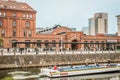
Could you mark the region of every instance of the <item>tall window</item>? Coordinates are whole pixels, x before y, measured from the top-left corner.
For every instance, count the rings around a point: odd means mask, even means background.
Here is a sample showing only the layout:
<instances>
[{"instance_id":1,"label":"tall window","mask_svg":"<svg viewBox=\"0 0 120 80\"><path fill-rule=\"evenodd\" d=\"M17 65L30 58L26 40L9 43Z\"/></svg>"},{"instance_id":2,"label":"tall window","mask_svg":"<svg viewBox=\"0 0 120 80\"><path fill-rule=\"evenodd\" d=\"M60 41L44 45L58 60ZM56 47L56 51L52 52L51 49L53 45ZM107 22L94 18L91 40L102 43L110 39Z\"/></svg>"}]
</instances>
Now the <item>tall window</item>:
<instances>
[{"instance_id":1,"label":"tall window","mask_svg":"<svg viewBox=\"0 0 120 80\"><path fill-rule=\"evenodd\" d=\"M6 16L6 13L4 11L3 16Z\"/></svg>"},{"instance_id":2,"label":"tall window","mask_svg":"<svg viewBox=\"0 0 120 80\"><path fill-rule=\"evenodd\" d=\"M15 21L14 20L12 24L14 28L15 27L17 26L17 22Z\"/></svg>"},{"instance_id":3,"label":"tall window","mask_svg":"<svg viewBox=\"0 0 120 80\"><path fill-rule=\"evenodd\" d=\"M34 16L30 15L30 19L31 18Z\"/></svg>"},{"instance_id":4,"label":"tall window","mask_svg":"<svg viewBox=\"0 0 120 80\"><path fill-rule=\"evenodd\" d=\"M26 23L26 27L30 27L30 22L27 21Z\"/></svg>"},{"instance_id":5,"label":"tall window","mask_svg":"<svg viewBox=\"0 0 120 80\"><path fill-rule=\"evenodd\" d=\"M41 48L41 40L37 40L37 47Z\"/></svg>"},{"instance_id":6,"label":"tall window","mask_svg":"<svg viewBox=\"0 0 120 80\"><path fill-rule=\"evenodd\" d=\"M2 12L0 12L0 16L2 16Z\"/></svg>"},{"instance_id":7,"label":"tall window","mask_svg":"<svg viewBox=\"0 0 120 80\"><path fill-rule=\"evenodd\" d=\"M23 17L25 17L25 14L23 14Z\"/></svg>"},{"instance_id":8,"label":"tall window","mask_svg":"<svg viewBox=\"0 0 120 80\"><path fill-rule=\"evenodd\" d=\"M32 37L32 31L29 31L29 37Z\"/></svg>"},{"instance_id":9,"label":"tall window","mask_svg":"<svg viewBox=\"0 0 120 80\"><path fill-rule=\"evenodd\" d=\"M25 40L25 47L28 48L30 47L30 40Z\"/></svg>"},{"instance_id":10,"label":"tall window","mask_svg":"<svg viewBox=\"0 0 120 80\"><path fill-rule=\"evenodd\" d=\"M85 41L84 42L84 50L88 50L88 46L89 47L87 43L89 42Z\"/></svg>"},{"instance_id":11,"label":"tall window","mask_svg":"<svg viewBox=\"0 0 120 80\"><path fill-rule=\"evenodd\" d=\"M0 39L0 48L3 47L3 40Z\"/></svg>"},{"instance_id":12,"label":"tall window","mask_svg":"<svg viewBox=\"0 0 120 80\"><path fill-rule=\"evenodd\" d=\"M17 47L17 42L16 44L17 40L12 40L12 47Z\"/></svg>"},{"instance_id":13,"label":"tall window","mask_svg":"<svg viewBox=\"0 0 120 80\"><path fill-rule=\"evenodd\" d=\"M49 47L48 41L49 42L50 41L46 40L45 39L45 44L44 44L46 49L50 48Z\"/></svg>"},{"instance_id":14,"label":"tall window","mask_svg":"<svg viewBox=\"0 0 120 80\"><path fill-rule=\"evenodd\" d=\"M61 47L61 42L63 41L59 40L59 47Z\"/></svg>"},{"instance_id":15,"label":"tall window","mask_svg":"<svg viewBox=\"0 0 120 80\"><path fill-rule=\"evenodd\" d=\"M52 47L56 47L56 43L55 45L56 41L54 39L52 42Z\"/></svg>"},{"instance_id":16,"label":"tall window","mask_svg":"<svg viewBox=\"0 0 120 80\"><path fill-rule=\"evenodd\" d=\"M16 17L17 16L16 13L13 13L13 17Z\"/></svg>"},{"instance_id":17,"label":"tall window","mask_svg":"<svg viewBox=\"0 0 120 80\"><path fill-rule=\"evenodd\" d=\"M2 30L1 32L1 36L4 37L5 35L5 30Z\"/></svg>"},{"instance_id":18,"label":"tall window","mask_svg":"<svg viewBox=\"0 0 120 80\"><path fill-rule=\"evenodd\" d=\"M27 31L25 29L24 31L24 37L28 36L27 35Z\"/></svg>"},{"instance_id":19,"label":"tall window","mask_svg":"<svg viewBox=\"0 0 120 80\"><path fill-rule=\"evenodd\" d=\"M14 29L13 32L13 36L16 36L16 29Z\"/></svg>"},{"instance_id":20,"label":"tall window","mask_svg":"<svg viewBox=\"0 0 120 80\"><path fill-rule=\"evenodd\" d=\"M0 26L2 26L2 21L0 19Z\"/></svg>"}]
</instances>

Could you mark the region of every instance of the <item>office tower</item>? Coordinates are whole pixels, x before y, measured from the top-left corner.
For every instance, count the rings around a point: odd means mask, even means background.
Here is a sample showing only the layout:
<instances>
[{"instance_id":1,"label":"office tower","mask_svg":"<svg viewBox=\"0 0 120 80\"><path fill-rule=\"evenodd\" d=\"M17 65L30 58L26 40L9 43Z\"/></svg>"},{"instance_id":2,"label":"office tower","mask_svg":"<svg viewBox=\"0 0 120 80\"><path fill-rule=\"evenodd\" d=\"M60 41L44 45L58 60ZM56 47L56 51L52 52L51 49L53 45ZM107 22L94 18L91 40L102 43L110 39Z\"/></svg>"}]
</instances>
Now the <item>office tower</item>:
<instances>
[{"instance_id":1,"label":"office tower","mask_svg":"<svg viewBox=\"0 0 120 80\"><path fill-rule=\"evenodd\" d=\"M84 34L87 35L89 34L89 30L88 27L83 27L81 31L83 31Z\"/></svg>"},{"instance_id":2,"label":"office tower","mask_svg":"<svg viewBox=\"0 0 120 80\"><path fill-rule=\"evenodd\" d=\"M94 17L89 19L89 29L90 35L103 34L107 34L108 32L108 14L106 13L97 13L93 15L95 16Z\"/></svg>"},{"instance_id":3,"label":"office tower","mask_svg":"<svg viewBox=\"0 0 120 80\"><path fill-rule=\"evenodd\" d=\"M118 36L120 36L120 15L117 15L119 16L115 16L117 17L117 21L118 29Z\"/></svg>"}]
</instances>

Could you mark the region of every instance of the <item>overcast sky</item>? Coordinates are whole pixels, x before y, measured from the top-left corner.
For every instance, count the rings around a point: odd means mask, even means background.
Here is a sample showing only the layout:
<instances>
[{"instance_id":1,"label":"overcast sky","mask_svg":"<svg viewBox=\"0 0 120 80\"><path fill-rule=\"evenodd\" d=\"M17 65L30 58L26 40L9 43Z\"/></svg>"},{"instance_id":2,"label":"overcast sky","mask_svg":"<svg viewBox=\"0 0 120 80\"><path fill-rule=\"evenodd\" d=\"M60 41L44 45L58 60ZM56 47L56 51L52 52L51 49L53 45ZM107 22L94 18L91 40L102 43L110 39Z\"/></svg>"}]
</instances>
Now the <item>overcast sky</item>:
<instances>
[{"instance_id":1,"label":"overcast sky","mask_svg":"<svg viewBox=\"0 0 120 80\"><path fill-rule=\"evenodd\" d=\"M88 27L88 18L90 18L94 16L94 13L105 12L103 13L108 13L109 20L108 21L108 32L111 33L116 33L117 31L117 18L114 16L119 15L120 15L120 0L16 0L20 2L25 2L29 4L33 8L37 11L36 26L37 27L51 27L55 25L55 24L59 24L65 26L67 26L71 28L75 28L80 31L82 28L83 27Z\"/></svg>"}]
</instances>

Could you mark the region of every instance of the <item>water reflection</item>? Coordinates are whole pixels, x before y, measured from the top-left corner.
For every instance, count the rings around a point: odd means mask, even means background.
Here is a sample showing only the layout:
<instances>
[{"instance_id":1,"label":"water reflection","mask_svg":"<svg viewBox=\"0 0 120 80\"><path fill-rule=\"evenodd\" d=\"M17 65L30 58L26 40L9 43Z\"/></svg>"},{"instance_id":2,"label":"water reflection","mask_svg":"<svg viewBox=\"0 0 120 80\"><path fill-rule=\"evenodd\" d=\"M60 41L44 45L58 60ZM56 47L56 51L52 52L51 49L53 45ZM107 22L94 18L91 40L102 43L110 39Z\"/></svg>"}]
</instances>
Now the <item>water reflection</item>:
<instances>
[{"instance_id":1,"label":"water reflection","mask_svg":"<svg viewBox=\"0 0 120 80\"><path fill-rule=\"evenodd\" d=\"M0 80L120 80L120 73L111 73L103 74L89 75L84 75L72 77L68 77L58 78L46 78L48 77L41 78L39 77L39 73L40 69L38 68L22 68L24 69L20 69L6 70L0 71Z\"/></svg>"}]
</instances>

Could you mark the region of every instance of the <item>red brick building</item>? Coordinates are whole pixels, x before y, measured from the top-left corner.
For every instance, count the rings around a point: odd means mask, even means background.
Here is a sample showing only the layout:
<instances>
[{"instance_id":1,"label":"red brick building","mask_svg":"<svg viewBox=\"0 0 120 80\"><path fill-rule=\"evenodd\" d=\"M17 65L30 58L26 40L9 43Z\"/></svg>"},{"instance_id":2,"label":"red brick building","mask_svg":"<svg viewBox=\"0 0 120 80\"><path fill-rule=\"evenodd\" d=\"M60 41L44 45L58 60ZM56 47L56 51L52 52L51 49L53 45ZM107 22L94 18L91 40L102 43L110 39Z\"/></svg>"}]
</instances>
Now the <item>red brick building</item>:
<instances>
[{"instance_id":1,"label":"red brick building","mask_svg":"<svg viewBox=\"0 0 120 80\"><path fill-rule=\"evenodd\" d=\"M120 46L117 44L115 47L115 44L105 44L108 43L112 42L116 43L119 43L120 41L120 36L114 36L100 35L92 36L84 35L83 32L76 31L72 31L70 28L63 26L59 26L55 28L53 28L49 34L46 34L36 33L36 11L27 4L26 3L18 2L15 0L10 0L6 1L0 0L0 47L4 48L5 49L16 47L17 48L36 48L36 47L43 50L43 49L52 50L58 50L62 49L67 50L80 50L80 49L84 50L88 50L88 49L92 50L97 49L95 50L100 50L110 48L114 49ZM84 43L88 43L88 44L84 44ZM104 44L100 44L100 43L104 43ZM89 44L90 42L92 44ZM78 43L80 44L77 44ZM97 44L94 44L95 43Z\"/></svg>"}]
</instances>

